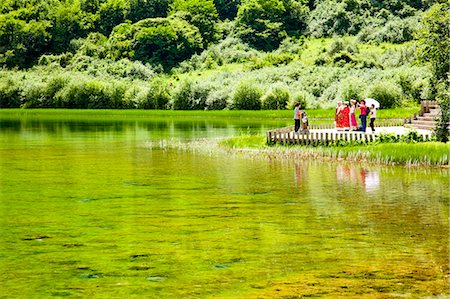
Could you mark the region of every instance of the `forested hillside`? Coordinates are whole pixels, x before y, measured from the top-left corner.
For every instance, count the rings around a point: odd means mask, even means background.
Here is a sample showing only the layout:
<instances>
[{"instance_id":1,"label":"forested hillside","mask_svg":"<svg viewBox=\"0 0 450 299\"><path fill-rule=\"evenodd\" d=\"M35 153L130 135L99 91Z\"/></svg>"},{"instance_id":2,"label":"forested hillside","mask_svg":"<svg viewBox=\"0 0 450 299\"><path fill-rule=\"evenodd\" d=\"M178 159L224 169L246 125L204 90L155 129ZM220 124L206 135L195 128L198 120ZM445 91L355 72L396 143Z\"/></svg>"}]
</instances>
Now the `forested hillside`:
<instances>
[{"instance_id":1,"label":"forested hillside","mask_svg":"<svg viewBox=\"0 0 450 299\"><path fill-rule=\"evenodd\" d=\"M311 107L330 105L333 100L375 96L383 102L384 107L402 105L434 97L436 90L431 81L434 72L419 61L421 50L416 41L424 15L431 9L448 15L448 2L435 0L321 0L108 0L4 0L0 5L0 63L2 67L0 81L0 107L125 108L177 109L284 109L288 103L299 101Z\"/></svg>"}]
</instances>

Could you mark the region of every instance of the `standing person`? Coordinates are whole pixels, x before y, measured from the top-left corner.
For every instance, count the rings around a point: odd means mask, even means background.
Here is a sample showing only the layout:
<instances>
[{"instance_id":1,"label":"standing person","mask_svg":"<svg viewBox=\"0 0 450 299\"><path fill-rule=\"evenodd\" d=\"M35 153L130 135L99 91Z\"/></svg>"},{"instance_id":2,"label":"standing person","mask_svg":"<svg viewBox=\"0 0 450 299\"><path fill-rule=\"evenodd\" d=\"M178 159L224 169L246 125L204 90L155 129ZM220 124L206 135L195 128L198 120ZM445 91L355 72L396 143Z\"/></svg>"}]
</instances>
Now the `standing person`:
<instances>
[{"instance_id":1,"label":"standing person","mask_svg":"<svg viewBox=\"0 0 450 299\"><path fill-rule=\"evenodd\" d=\"M350 109L347 102L344 102L343 104L343 108L341 109L342 119L342 128L345 130L349 130L350 124Z\"/></svg>"},{"instance_id":2,"label":"standing person","mask_svg":"<svg viewBox=\"0 0 450 299\"><path fill-rule=\"evenodd\" d=\"M367 107L365 101L366 100L361 100L360 103L357 108L358 109L360 110L360 116L359 116L361 120L361 129L363 132L367 132L366 131L367 122L366 124L367 118Z\"/></svg>"},{"instance_id":3,"label":"standing person","mask_svg":"<svg viewBox=\"0 0 450 299\"><path fill-rule=\"evenodd\" d=\"M300 127L300 116L299 103L295 103L294 108L294 131L297 133Z\"/></svg>"},{"instance_id":4,"label":"standing person","mask_svg":"<svg viewBox=\"0 0 450 299\"><path fill-rule=\"evenodd\" d=\"M357 121L355 116L356 106L356 101L352 99L353 100L350 100L351 107L350 108L350 131L356 131L357 129Z\"/></svg>"},{"instance_id":5,"label":"standing person","mask_svg":"<svg viewBox=\"0 0 450 299\"><path fill-rule=\"evenodd\" d=\"M374 104L372 104L370 110L370 126L372 130L372 133L376 132L375 131L374 127L374 123L376 119L376 109Z\"/></svg>"}]
</instances>

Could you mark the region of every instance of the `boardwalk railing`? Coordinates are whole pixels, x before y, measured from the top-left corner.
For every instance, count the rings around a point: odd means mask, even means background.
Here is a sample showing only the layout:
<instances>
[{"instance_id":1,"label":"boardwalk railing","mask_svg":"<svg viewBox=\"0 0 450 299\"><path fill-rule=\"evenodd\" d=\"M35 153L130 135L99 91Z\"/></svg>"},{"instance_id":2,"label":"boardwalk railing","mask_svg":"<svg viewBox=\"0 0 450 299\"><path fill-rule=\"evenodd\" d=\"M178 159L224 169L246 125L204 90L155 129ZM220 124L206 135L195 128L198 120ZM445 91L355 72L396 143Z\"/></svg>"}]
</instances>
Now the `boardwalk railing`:
<instances>
[{"instance_id":1,"label":"boardwalk railing","mask_svg":"<svg viewBox=\"0 0 450 299\"><path fill-rule=\"evenodd\" d=\"M281 129L273 130L267 132L267 144L279 144L290 145L294 144L309 145L333 145L343 141L350 142L357 142L370 143L376 141L378 136L377 134L373 134L360 132L322 132L318 131L306 132L300 132L296 133L286 127ZM430 140L432 137L432 133L423 135L424 140ZM401 134L396 134L397 139L401 137Z\"/></svg>"}]
</instances>

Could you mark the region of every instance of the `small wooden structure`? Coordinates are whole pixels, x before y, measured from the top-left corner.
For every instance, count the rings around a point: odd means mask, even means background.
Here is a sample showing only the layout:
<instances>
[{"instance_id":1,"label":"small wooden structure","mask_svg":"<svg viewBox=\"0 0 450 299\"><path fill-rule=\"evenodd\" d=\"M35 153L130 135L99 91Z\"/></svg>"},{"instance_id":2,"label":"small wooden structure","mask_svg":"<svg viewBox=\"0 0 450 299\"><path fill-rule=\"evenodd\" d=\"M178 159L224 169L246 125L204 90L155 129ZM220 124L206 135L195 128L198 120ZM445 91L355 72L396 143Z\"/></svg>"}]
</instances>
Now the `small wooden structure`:
<instances>
[{"instance_id":1,"label":"small wooden structure","mask_svg":"<svg viewBox=\"0 0 450 299\"><path fill-rule=\"evenodd\" d=\"M370 143L376 141L379 135L380 134L367 133L355 131L350 132L348 131L334 131L330 132L330 130L311 130L308 132L293 132L290 127L267 131L267 144L278 144L291 145L295 144L308 145L332 145L342 141L349 142L353 142ZM424 140L430 140L432 136L432 132L426 134L422 134ZM397 138L400 138L401 134L395 134Z\"/></svg>"}]
</instances>

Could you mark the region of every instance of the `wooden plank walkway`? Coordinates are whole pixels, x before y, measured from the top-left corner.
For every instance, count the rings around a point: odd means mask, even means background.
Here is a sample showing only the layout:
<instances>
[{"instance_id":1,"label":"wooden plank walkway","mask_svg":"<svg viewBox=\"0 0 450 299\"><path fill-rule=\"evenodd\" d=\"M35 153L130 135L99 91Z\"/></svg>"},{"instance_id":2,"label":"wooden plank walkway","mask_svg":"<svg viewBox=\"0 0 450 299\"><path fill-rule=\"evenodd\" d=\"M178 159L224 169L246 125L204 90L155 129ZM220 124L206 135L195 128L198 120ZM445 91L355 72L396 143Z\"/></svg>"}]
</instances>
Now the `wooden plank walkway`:
<instances>
[{"instance_id":1,"label":"wooden plank walkway","mask_svg":"<svg viewBox=\"0 0 450 299\"><path fill-rule=\"evenodd\" d=\"M330 145L335 144L340 141L354 142L358 141L366 143L370 143L376 141L381 132L385 134L390 133L395 135L399 138L400 136L405 134L408 130L403 127L377 127L375 133L371 132L370 127L366 133L358 131L339 131L333 128L310 129L309 132L301 132L295 133L292 126L269 131L267 131L267 144L279 144L290 145L294 144L309 145ZM423 136L424 140L430 140L433 135L433 131L423 130L417 130L419 134Z\"/></svg>"}]
</instances>

